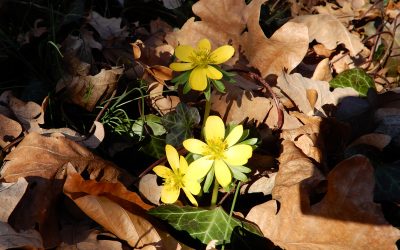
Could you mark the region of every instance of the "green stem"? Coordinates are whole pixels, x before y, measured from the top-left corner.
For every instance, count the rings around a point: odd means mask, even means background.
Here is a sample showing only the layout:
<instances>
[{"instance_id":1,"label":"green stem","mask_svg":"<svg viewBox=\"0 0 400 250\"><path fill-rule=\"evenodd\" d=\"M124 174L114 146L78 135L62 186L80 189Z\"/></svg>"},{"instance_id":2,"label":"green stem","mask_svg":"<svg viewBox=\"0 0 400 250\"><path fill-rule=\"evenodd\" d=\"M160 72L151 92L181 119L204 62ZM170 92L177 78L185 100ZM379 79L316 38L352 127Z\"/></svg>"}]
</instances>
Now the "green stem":
<instances>
[{"instance_id":1,"label":"green stem","mask_svg":"<svg viewBox=\"0 0 400 250\"><path fill-rule=\"evenodd\" d=\"M203 138L204 136L204 129L206 121L209 116L211 108L211 100L207 100L207 97L206 99L205 109L204 112L203 121L201 129L202 133L201 131Z\"/></svg>"},{"instance_id":2,"label":"green stem","mask_svg":"<svg viewBox=\"0 0 400 250\"><path fill-rule=\"evenodd\" d=\"M219 184L217 180L215 178L214 180L214 184L212 194L211 202L211 206L213 207L217 204L217 200L219 188Z\"/></svg>"},{"instance_id":3,"label":"green stem","mask_svg":"<svg viewBox=\"0 0 400 250\"><path fill-rule=\"evenodd\" d=\"M235 193L234 196L231 207L230 211L227 225L225 230L224 237L224 244L223 244L221 249L224 250L225 248L225 242L228 232L228 230L232 216L236 202L238 194L238 192L240 188L241 182L239 181L236 187Z\"/></svg>"}]
</instances>

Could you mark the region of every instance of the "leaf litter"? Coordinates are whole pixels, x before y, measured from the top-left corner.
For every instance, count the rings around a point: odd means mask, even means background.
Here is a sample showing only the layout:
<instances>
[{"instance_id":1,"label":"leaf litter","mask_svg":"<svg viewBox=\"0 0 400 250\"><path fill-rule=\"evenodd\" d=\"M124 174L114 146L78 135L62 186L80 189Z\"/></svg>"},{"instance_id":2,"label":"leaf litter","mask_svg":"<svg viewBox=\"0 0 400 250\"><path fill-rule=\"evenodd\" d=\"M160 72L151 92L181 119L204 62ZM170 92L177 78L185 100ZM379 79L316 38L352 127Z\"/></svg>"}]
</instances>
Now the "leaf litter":
<instances>
[{"instance_id":1,"label":"leaf litter","mask_svg":"<svg viewBox=\"0 0 400 250\"><path fill-rule=\"evenodd\" d=\"M121 13L110 15L94 6L86 10L75 5L72 11L82 11L73 33L68 26L61 26L60 33L64 32L53 49L63 56L57 58L63 71L53 69L50 77L60 74L52 79L38 77L53 88L50 95L29 99L14 87L0 95L0 142L3 164L0 173L0 199L5 206L1 207L0 248L56 249L206 249L216 249L223 245L230 249L251 249L255 247L293 249L396 249L396 243L400 238L399 188L400 178L397 152L400 148L399 69L399 12L398 3L391 1L374 4L367 1L304 2L288 1L289 16L272 3L261 0L167 1L153 5L155 1L138 1L158 15L136 20ZM220 115L227 124L242 124L260 139L257 149L247 165L252 171L243 185L232 218L228 214L232 198L232 190L218 190L223 201L215 208L208 208L200 196L200 208L184 206L189 203L182 197L173 205L160 205L162 187L157 176L147 173L155 166L166 162L164 155L165 142L179 147L184 139L200 135L204 98L194 91L184 94L182 89L175 89L171 81L176 74L167 66L173 61L174 49L179 45L195 45L203 38L210 39L213 49L230 43L237 53L221 68L234 74L235 84L225 82L225 94L214 90L211 94L211 113ZM21 48L36 46L35 41L48 37L50 25L35 18L33 29L19 34ZM127 13L141 6L117 0L114 7ZM5 54L0 53L2 65L14 55L11 50ZM177 25L166 13L172 13L183 20ZM263 81L252 79L251 74L257 74ZM8 7L10 3L2 3L0 9ZM267 23L267 33L260 21ZM178 148L180 154L185 154L184 148Z\"/></svg>"}]
</instances>

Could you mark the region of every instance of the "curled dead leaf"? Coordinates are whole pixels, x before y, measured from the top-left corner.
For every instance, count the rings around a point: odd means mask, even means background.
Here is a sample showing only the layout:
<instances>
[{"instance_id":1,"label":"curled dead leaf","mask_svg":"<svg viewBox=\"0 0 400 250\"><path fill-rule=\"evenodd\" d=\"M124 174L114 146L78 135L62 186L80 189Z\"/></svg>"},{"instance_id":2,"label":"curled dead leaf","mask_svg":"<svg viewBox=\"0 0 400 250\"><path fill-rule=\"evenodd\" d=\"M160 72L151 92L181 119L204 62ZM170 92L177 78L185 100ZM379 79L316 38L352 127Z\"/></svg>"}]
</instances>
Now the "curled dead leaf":
<instances>
[{"instance_id":1,"label":"curled dead leaf","mask_svg":"<svg viewBox=\"0 0 400 250\"><path fill-rule=\"evenodd\" d=\"M277 202L273 200L257 206L250 211L246 218L258 224L265 236L281 247L287 249L364 249L368 248L379 249L396 249L395 243L400 237L400 231L387 223L379 205L373 202L373 193L374 183L373 168L365 156L356 156L348 159L337 165L328 176L328 192L320 202L314 205L310 205L309 192L324 178L309 160L292 142L283 141L283 151L280 157L281 164L273 191L273 198L279 200L281 207L278 211Z\"/></svg>"}]
</instances>

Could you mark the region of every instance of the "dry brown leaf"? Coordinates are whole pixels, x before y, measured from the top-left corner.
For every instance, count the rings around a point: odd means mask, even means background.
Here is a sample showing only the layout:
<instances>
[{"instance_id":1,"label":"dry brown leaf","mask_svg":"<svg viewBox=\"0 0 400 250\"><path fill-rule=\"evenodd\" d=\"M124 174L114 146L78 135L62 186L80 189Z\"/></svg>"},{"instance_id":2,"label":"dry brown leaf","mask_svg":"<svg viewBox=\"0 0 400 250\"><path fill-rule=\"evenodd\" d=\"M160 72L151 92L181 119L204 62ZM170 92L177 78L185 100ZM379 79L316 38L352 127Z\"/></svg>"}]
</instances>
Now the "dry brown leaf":
<instances>
[{"instance_id":1,"label":"dry brown leaf","mask_svg":"<svg viewBox=\"0 0 400 250\"><path fill-rule=\"evenodd\" d=\"M164 96L163 94L163 90L164 86L161 82L156 81L151 83L148 86L149 97L150 97L152 107L156 109L161 115L164 115L174 110L176 106L180 101L179 97L175 96Z\"/></svg>"},{"instance_id":2,"label":"dry brown leaf","mask_svg":"<svg viewBox=\"0 0 400 250\"><path fill-rule=\"evenodd\" d=\"M348 96L358 96L358 92L353 89L349 87L345 88L336 88L331 93L330 87L328 82L320 81L315 81L311 79L304 77L297 73L289 75L285 73L278 77L277 86L292 99L297 106L298 106L299 110L309 115L317 115L324 116L326 115L322 107L327 104L337 105L341 98ZM313 109L308 101L306 93L307 89L315 89L318 93L318 98Z\"/></svg>"},{"instance_id":3,"label":"dry brown leaf","mask_svg":"<svg viewBox=\"0 0 400 250\"><path fill-rule=\"evenodd\" d=\"M15 117L20 122L22 126L26 131L33 132L41 132L40 124L44 124L44 115L43 108L35 102L25 102L13 96L12 91L5 91L0 95L0 100L7 105L7 107ZM9 114L2 113L7 116L10 117Z\"/></svg>"},{"instance_id":4,"label":"dry brown leaf","mask_svg":"<svg viewBox=\"0 0 400 250\"><path fill-rule=\"evenodd\" d=\"M103 69L97 75L91 76L92 75L84 76L66 76L60 80L57 84L56 89L57 92L63 90L63 97L65 101L74 103L88 110L88 111L92 111L96 106L97 102L104 100L109 97L115 89L120 76L124 70L121 68L114 68L109 70Z\"/></svg>"},{"instance_id":5,"label":"dry brown leaf","mask_svg":"<svg viewBox=\"0 0 400 250\"><path fill-rule=\"evenodd\" d=\"M148 210L153 207L143 202L139 195L135 193L128 190L125 186L118 182L114 183L106 182L98 182L94 180L84 180L82 176L75 172L74 174L75 169L71 166L69 166L67 171L68 173L66 181L64 184L64 193L68 193L70 197L74 198L84 194L89 195L99 196L103 196L115 202L134 213L144 213L144 210Z\"/></svg>"},{"instance_id":6,"label":"dry brown leaf","mask_svg":"<svg viewBox=\"0 0 400 250\"><path fill-rule=\"evenodd\" d=\"M348 54L346 54L341 51L341 52L333 57L331 61L332 63L332 67L336 72L338 74L348 69L351 69L355 67L353 61Z\"/></svg>"},{"instance_id":7,"label":"dry brown leaf","mask_svg":"<svg viewBox=\"0 0 400 250\"><path fill-rule=\"evenodd\" d=\"M254 181L245 184L240 187L240 192L241 194L252 193L263 193L263 195L268 195L272 194L272 190L275 184L276 173L270 173L268 177L264 176L262 176Z\"/></svg>"},{"instance_id":8,"label":"dry brown leaf","mask_svg":"<svg viewBox=\"0 0 400 250\"><path fill-rule=\"evenodd\" d=\"M122 250L124 249L121 242L117 239L111 239L116 237L109 233L105 234L101 234L98 230L91 229L93 230L79 231L74 234L74 238L72 243L68 243L62 242L57 248L57 250L74 250L78 249L81 250L92 250L96 249L107 250Z\"/></svg>"},{"instance_id":9,"label":"dry brown leaf","mask_svg":"<svg viewBox=\"0 0 400 250\"><path fill-rule=\"evenodd\" d=\"M158 185L157 182L157 175L153 174L147 174L140 179L139 184L139 190L142 195L153 204L160 205L160 201L161 195L162 186Z\"/></svg>"},{"instance_id":10,"label":"dry brown leaf","mask_svg":"<svg viewBox=\"0 0 400 250\"><path fill-rule=\"evenodd\" d=\"M322 56L329 58L330 56L334 51L335 50L330 50L326 48L323 44L317 44L313 46L313 48L316 54Z\"/></svg>"},{"instance_id":11,"label":"dry brown leaf","mask_svg":"<svg viewBox=\"0 0 400 250\"><path fill-rule=\"evenodd\" d=\"M387 223L379 205L373 202L373 195L374 183L373 168L365 156L355 156L344 161L337 165L328 176L328 192L320 202L310 206L309 193L323 178L317 169L311 162L292 142L283 141L283 152L280 157L280 166L272 196L281 203L278 211L277 202L273 200L257 206L250 211L246 218L259 226L265 236L279 246L285 249L335 249L339 250L352 249L396 249L395 243L400 237L400 231Z\"/></svg>"},{"instance_id":12,"label":"dry brown leaf","mask_svg":"<svg viewBox=\"0 0 400 250\"><path fill-rule=\"evenodd\" d=\"M307 28L303 25L290 22L286 24L276 31L270 39L266 38L258 23L261 6L266 0L257 0L253 1L247 6L243 0L222 0L218 1L208 0L202 0L193 5L193 12L202 19L196 22L193 17L187 21L180 30L171 34L167 35L166 39L170 45L176 46L179 44L188 44L194 46L201 38L208 38L216 48L231 41L236 51L239 52L239 45L252 65L258 69L263 77L272 74L280 74L284 68L291 70L301 62L307 52L308 46L308 41ZM226 63L232 65L239 59L239 53L235 53L234 57ZM243 33L247 26L248 31Z\"/></svg>"},{"instance_id":13,"label":"dry brown leaf","mask_svg":"<svg viewBox=\"0 0 400 250\"><path fill-rule=\"evenodd\" d=\"M341 7L339 7L335 4L327 2L324 6L316 6L312 8L317 11L320 14L328 14L334 16L340 20L345 26L348 26L350 21L352 21L355 17L356 13L353 11L352 6L350 2L343 2Z\"/></svg>"},{"instance_id":14,"label":"dry brown leaf","mask_svg":"<svg viewBox=\"0 0 400 250\"><path fill-rule=\"evenodd\" d=\"M348 147L350 147L361 144L365 144L373 146L381 150L389 144L392 138L391 136L385 134L373 133L369 133L371 134L366 134L361 136L351 143Z\"/></svg>"},{"instance_id":15,"label":"dry brown leaf","mask_svg":"<svg viewBox=\"0 0 400 250\"><path fill-rule=\"evenodd\" d=\"M116 182L120 181L128 186L133 182L133 178L125 171L120 169L112 163L106 161L95 155L82 146L74 142L62 137L48 137L42 136L36 133L29 133L12 152L6 156L4 165L0 172L3 179L8 182L14 182L20 177L25 177L30 184L29 189L17 208L13 213L12 224L17 230L22 230L37 227L44 238L44 243L46 247L53 247L58 245L59 241L55 202L62 191L62 184L65 172L64 165L69 162L73 163L79 173L86 172L89 174L90 178L103 181Z\"/></svg>"},{"instance_id":16,"label":"dry brown leaf","mask_svg":"<svg viewBox=\"0 0 400 250\"><path fill-rule=\"evenodd\" d=\"M17 182L9 183L0 183L0 204L2 204L0 208L0 221L5 222L7 222L10 215L14 210L17 205L25 193L28 186L28 182L23 178L18 178Z\"/></svg>"},{"instance_id":17,"label":"dry brown leaf","mask_svg":"<svg viewBox=\"0 0 400 250\"><path fill-rule=\"evenodd\" d=\"M18 137L22 132L22 129L21 125L17 122L1 114L0 115L0 147L3 148Z\"/></svg>"},{"instance_id":18,"label":"dry brown leaf","mask_svg":"<svg viewBox=\"0 0 400 250\"><path fill-rule=\"evenodd\" d=\"M218 92L213 92L211 96L211 109L219 113L220 116L227 122L233 122L240 123L245 121L250 122L254 122L257 124L266 124L268 127L273 128L277 126L278 120L277 111L272 101L266 97L260 96L256 96L256 94L251 91L242 89L233 85L226 85L226 90L227 94L223 94ZM283 128L287 129L299 127L301 125L298 120L292 117L285 111L283 111L284 115L284 121Z\"/></svg>"},{"instance_id":19,"label":"dry brown leaf","mask_svg":"<svg viewBox=\"0 0 400 250\"><path fill-rule=\"evenodd\" d=\"M312 80L327 81L329 82L332 78L331 69L329 65L329 60L330 59L326 58L319 62L311 78Z\"/></svg>"},{"instance_id":20,"label":"dry brown leaf","mask_svg":"<svg viewBox=\"0 0 400 250\"><path fill-rule=\"evenodd\" d=\"M44 249L41 237L37 231L32 229L24 231L16 232L9 224L0 221L0 249L4 250L9 249L18 249L35 250Z\"/></svg>"},{"instance_id":21,"label":"dry brown leaf","mask_svg":"<svg viewBox=\"0 0 400 250\"><path fill-rule=\"evenodd\" d=\"M242 48L251 65L257 68L260 72L262 77L265 77L270 74L280 75L283 69L287 69L289 72L295 68L303 59L308 49L308 33L306 25L289 22L284 25L280 28L268 39L265 36L259 24L259 18L261 5L266 1L262 0L257 0L250 3L247 8L247 18L248 16L247 26L248 32L245 32L242 37L240 43L243 47Z\"/></svg>"},{"instance_id":22,"label":"dry brown leaf","mask_svg":"<svg viewBox=\"0 0 400 250\"><path fill-rule=\"evenodd\" d=\"M116 18L114 17L110 18L106 18L102 16L98 13L94 11L92 11L90 17L89 23L99 34L102 39L106 40L110 40L114 38L119 38L119 39L127 37L129 33L126 29L126 27L121 28L121 24L122 18Z\"/></svg>"},{"instance_id":23,"label":"dry brown leaf","mask_svg":"<svg viewBox=\"0 0 400 250\"><path fill-rule=\"evenodd\" d=\"M144 245L157 244L161 239L159 235L151 223L141 216L145 215L144 210L152 207L144 203L136 193L130 192L120 184L101 183L91 180L86 181L78 174L68 170L68 174L67 179L64 185L64 193L74 201L84 213L121 239L125 240L133 247L143 247Z\"/></svg>"},{"instance_id":24,"label":"dry brown leaf","mask_svg":"<svg viewBox=\"0 0 400 250\"><path fill-rule=\"evenodd\" d=\"M74 142L62 137L48 137L42 136L36 133L29 133L13 151L6 156L4 165L1 171L1 177L8 182L14 182L20 177L25 177L34 176L41 177L45 179L53 179L66 163L71 162L78 172L88 171L90 178L105 181L116 182L120 181L127 185L131 184L133 180L129 174L112 163L104 160L90 152L90 151Z\"/></svg>"},{"instance_id":25,"label":"dry brown leaf","mask_svg":"<svg viewBox=\"0 0 400 250\"><path fill-rule=\"evenodd\" d=\"M349 32L345 26L335 17L331 15L323 14L319 14L317 15L308 15L298 16L291 20L293 22L305 24L308 28L309 42L311 42L315 39L317 42L321 43L328 49L335 49L339 43L344 44L346 48L350 51L350 56L355 56L365 48L361 42L360 38L353 34Z\"/></svg>"}]
</instances>

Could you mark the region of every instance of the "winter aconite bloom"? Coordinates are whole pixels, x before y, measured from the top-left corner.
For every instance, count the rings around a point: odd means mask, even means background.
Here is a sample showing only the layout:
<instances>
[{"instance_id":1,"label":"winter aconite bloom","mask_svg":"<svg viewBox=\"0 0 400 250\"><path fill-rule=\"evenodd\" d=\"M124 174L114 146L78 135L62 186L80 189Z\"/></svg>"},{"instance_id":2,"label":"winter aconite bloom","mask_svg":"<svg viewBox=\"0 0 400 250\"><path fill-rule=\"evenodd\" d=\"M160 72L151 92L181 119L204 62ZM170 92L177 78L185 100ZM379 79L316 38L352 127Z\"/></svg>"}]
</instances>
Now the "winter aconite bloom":
<instances>
[{"instance_id":1,"label":"winter aconite bloom","mask_svg":"<svg viewBox=\"0 0 400 250\"><path fill-rule=\"evenodd\" d=\"M237 144L243 134L243 126L239 125L233 128L231 132L225 137L225 126L221 118L217 116L209 116L206 121L204 131L205 139L206 143L197 139L188 139L183 142L184 147L190 152L203 156L190 164L188 172L191 176L196 176L200 179L207 175L211 168L214 167L216 179L221 186L226 187L232 182L232 173L234 174L238 172L236 166L241 166L247 163L249 158L252 156L252 146L245 144Z\"/></svg>"},{"instance_id":2,"label":"winter aconite bloom","mask_svg":"<svg viewBox=\"0 0 400 250\"><path fill-rule=\"evenodd\" d=\"M187 45L180 45L175 50L175 55L181 62L171 63L170 68L175 71L185 71L192 70L189 77L189 84L193 90L202 91L206 89L208 84L208 79L218 80L222 78L223 74L216 67L212 66L223 63L230 59L234 53L234 48L229 45L222 46L211 52L211 42L207 39L202 39L197 44L197 48Z\"/></svg>"},{"instance_id":3,"label":"winter aconite bloom","mask_svg":"<svg viewBox=\"0 0 400 250\"><path fill-rule=\"evenodd\" d=\"M158 176L164 178L164 182L161 193L161 201L165 203L174 203L178 198L180 193L180 189L182 189L192 204L196 206L198 205L196 200L192 194L196 195L199 194L201 188L199 183L197 182L197 178L190 178L194 176L187 175L188 164L186 160L183 156L179 156L178 152L174 147L170 145L166 145L165 147L167 159L171 167L171 169L161 165L154 167L153 170Z\"/></svg>"}]
</instances>

